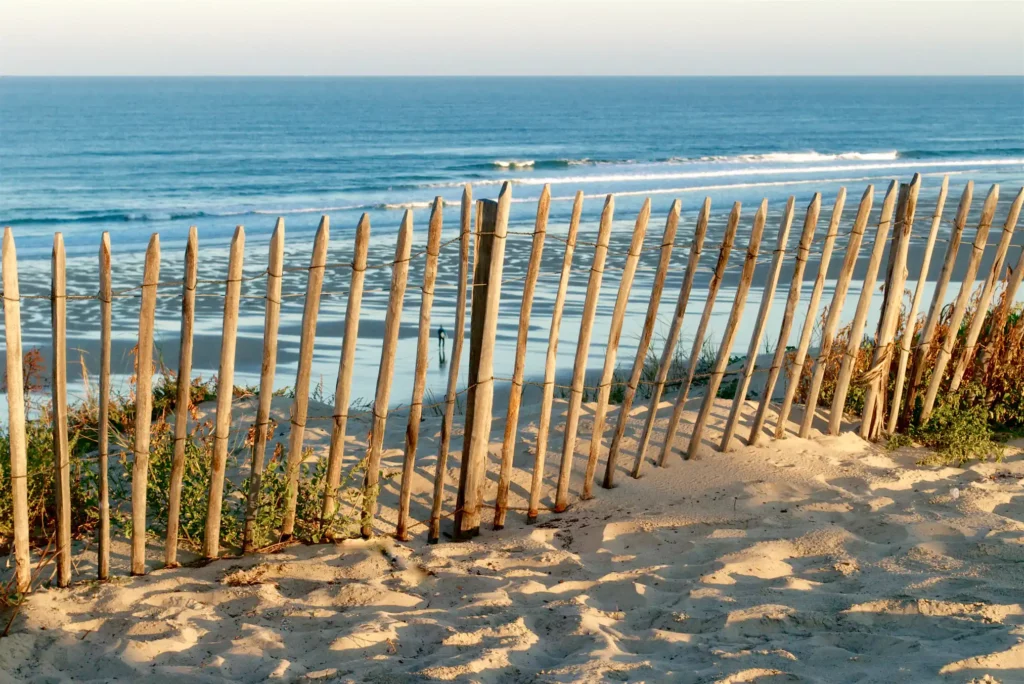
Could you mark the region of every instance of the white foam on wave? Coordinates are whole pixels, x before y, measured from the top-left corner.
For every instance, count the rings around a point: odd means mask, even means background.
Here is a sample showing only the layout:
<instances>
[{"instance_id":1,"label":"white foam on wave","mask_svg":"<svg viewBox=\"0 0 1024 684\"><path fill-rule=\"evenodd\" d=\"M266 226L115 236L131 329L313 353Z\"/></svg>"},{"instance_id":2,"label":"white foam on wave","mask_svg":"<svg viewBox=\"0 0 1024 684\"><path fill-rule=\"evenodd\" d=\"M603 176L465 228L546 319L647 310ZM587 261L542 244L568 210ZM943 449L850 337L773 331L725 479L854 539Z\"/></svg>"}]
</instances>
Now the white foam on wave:
<instances>
[{"instance_id":1,"label":"white foam on wave","mask_svg":"<svg viewBox=\"0 0 1024 684\"><path fill-rule=\"evenodd\" d=\"M1003 166L1024 164L1024 158L1005 159L956 160L942 161L895 161L840 165L793 167L762 167L718 169L656 173L623 173L518 178L510 180L513 184L526 185L633 182L737 177L742 176L764 176L809 173L835 173L903 169ZM480 179L472 182L477 186L500 185L506 179ZM465 182L434 183L426 187L461 187Z\"/></svg>"},{"instance_id":2,"label":"white foam on wave","mask_svg":"<svg viewBox=\"0 0 1024 684\"><path fill-rule=\"evenodd\" d=\"M515 169L532 168L535 164L535 160L497 160L492 162L492 165L500 168L509 169Z\"/></svg>"},{"instance_id":3,"label":"white foam on wave","mask_svg":"<svg viewBox=\"0 0 1024 684\"><path fill-rule=\"evenodd\" d=\"M760 154L752 154L729 156L719 156L703 157L698 161L735 162L811 163L841 160L854 161L893 161L900 157L899 152L895 150L875 152L820 153L812 150L804 152L775 152ZM688 159L677 159L673 161L693 161Z\"/></svg>"}]
</instances>

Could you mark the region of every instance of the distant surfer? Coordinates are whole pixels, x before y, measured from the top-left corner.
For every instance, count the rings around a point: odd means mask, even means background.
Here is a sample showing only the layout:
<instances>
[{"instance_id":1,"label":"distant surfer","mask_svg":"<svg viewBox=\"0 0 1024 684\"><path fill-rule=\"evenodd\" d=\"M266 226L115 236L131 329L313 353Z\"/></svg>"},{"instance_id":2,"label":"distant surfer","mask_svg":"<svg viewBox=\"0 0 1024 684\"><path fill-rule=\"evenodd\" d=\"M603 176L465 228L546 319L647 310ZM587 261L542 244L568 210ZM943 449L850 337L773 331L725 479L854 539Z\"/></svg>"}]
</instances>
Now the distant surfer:
<instances>
[{"instance_id":1,"label":"distant surfer","mask_svg":"<svg viewBox=\"0 0 1024 684\"><path fill-rule=\"evenodd\" d=\"M447 335L444 327L440 325L437 333L438 341L438 347L439 359L441 364L445 364L445 356Z\"/></svg>"}]
</instances>

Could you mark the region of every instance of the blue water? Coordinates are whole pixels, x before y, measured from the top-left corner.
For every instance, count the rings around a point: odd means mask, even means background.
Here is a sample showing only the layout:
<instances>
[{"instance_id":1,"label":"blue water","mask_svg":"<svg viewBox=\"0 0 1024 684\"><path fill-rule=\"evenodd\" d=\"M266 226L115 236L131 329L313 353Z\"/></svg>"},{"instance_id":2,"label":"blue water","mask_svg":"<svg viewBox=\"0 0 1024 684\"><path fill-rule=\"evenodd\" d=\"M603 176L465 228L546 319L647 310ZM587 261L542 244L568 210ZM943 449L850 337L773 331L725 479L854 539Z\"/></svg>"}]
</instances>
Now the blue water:
<instances>
[{"instance_id":1,"label":"blue water","mask_svg":"<svg viewBox=\"0 0 1024 684\"><path fill-rule=\"evenodd\" d=\"M198 224L205 245L227 240L236 224L244 224L250 235L267 235L279 214L300 234L313 231L320 213L330 213L335 231L352 231L362 211L370 212L376 232L396 230L403 207L422 207L437 194L457 202L463 182L473 182L477 196L494 195L501 179L515 180L516 218L532 217L530 202L549 181L555 197L568 200L576 190L619 193L622 210L634 210L647 194L666 207L676 195L692 210L706 193L719 201L772 199L922 172L954 172L985 181L1019 182L1024 175L1024 77L986 78L337 78L0 79L0 223L14 227L21 256L47 256L54 231L63 231L70 253L95 253L99 232L110 230L115 251L143 250L149 233L159 230L165 244L180 242L190 224ZM554 202L553 218L568 214L570 202Z\"/></svg>"}]
</instances>

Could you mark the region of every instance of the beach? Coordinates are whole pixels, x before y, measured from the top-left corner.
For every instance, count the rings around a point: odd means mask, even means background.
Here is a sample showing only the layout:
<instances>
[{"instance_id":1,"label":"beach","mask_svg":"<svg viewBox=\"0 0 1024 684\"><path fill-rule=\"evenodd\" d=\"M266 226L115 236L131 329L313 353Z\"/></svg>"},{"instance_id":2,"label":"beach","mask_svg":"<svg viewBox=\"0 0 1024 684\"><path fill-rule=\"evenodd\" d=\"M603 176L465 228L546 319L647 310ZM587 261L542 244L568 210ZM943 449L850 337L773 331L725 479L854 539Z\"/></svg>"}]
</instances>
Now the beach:
<instances>
[{"instance_id":1,"label":"beach","mask_svg":"<svg viewBox=\"0 0 1024 684\"><path fill-rule=\"evenodd\" d=\"M404 415L390 416L376 538L331 544L286 546L276 551L195 565L185 550L178 555L185 567L164 570L160 546L150 540L148 575L129 579L127 540L114 539L111 583L95 584L95 550L76 542L75 583L70 590L39 589L22 609L0 651L0 680L151 681L374 681L557 682L612 681L747 682L754 681L1018 681L1024 666L1021 554L1024 442L1012 442L1002 463L976 463L964 469L916 465L923 450L911 447L888 452L849 433L837 437L789 438L719 454L710 448L728 412L728 402L718 400L696 460L682 462L676 450L664 469L648 464L643 477L634 481L622 467L615 490L596 488L594 500L577 501L593 406L587 403L575 461L571 508L560 516L544 511L536 525L526 525L522 514L536 436L537 402L528 394L521 419L507 527L494 533L486 509L482 534L471 542L428 545L423 524L414 526L409 544L393 540ZM439 427L439 419L428 413L423 423L411 508L416 524L428 517ZM330 426L321 419L306 429L314 459L325 455ZM462 430L455 432L444 511L453 509ZM630 465L645 409L636 407L628 422L624 460ZM491 440L485 501L493 501L501 442ZM557 399L549 450L558 454L565 401ZM550 507L558 460L549 456L542 505ZM234 438L246 432L254 407L247 399L235 419ZM684 450L697 405L691 399L676 446ZM345 450L359 457L366 441L350 437ZM275 400L274 418L286 421L287 401ZM663 431L670 405L664 402L655 429ZM498 393L496 415L503 416L504 397ZM245 476L243 463L228 478Z\"/></svg>"}]
</instances>

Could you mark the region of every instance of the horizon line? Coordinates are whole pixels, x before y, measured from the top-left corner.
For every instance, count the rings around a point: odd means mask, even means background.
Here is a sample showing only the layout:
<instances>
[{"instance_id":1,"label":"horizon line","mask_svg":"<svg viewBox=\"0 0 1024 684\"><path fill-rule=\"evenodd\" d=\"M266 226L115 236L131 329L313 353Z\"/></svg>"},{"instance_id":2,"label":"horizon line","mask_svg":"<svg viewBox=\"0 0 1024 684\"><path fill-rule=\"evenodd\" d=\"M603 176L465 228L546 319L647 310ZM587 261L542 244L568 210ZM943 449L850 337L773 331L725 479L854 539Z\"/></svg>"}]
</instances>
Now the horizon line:
<instances>
[{"instance_id":1,"label":"horizon line","mask_svg":"<svg viewBox=\"0 0 1024 684\"><path fill-rule=\"evenodd\" d=\"M973 73L969 74L947 73L922 73L883 74L863 73L817 74L812 73L802 74L616 74L432 74L272 74L237 74L227 73L205 74L134 74L130 73L64 74L0 74L0 79L5 78L177 78L333 78L341 79L378 78L452 78L477 79L488 78L499 79L532 78L540 79L553 78L661 78L669 79L684 78L1024 78L1024 72L1018 73Z\"/></svg>"}]
</instances>

